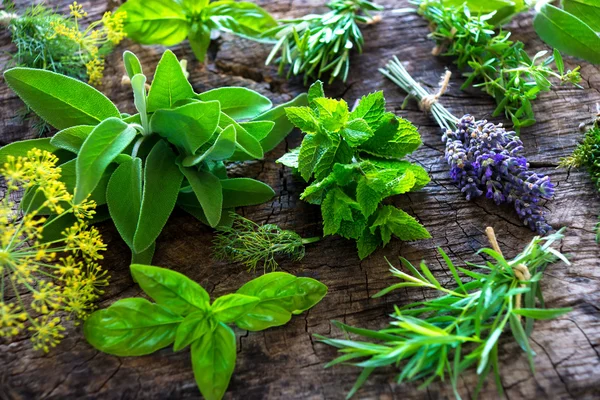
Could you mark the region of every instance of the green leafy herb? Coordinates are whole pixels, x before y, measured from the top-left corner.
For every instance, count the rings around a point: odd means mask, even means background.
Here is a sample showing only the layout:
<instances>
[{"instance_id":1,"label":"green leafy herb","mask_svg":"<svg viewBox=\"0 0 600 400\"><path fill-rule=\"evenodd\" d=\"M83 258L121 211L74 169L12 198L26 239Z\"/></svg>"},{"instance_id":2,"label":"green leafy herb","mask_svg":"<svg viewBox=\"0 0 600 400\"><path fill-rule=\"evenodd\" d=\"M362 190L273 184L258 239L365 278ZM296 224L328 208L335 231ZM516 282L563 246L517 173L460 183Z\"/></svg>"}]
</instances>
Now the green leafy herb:
<instances>
[{"instance_id":1,"label":"green leafy herb","mask_svg":"<svg viewBox=\"0 0 600 400\"><path fill-rule=\"evenodd\" d=\"M264 271L274 271L278 266L277 258L284 255L295 261L301 260L305 254L304 245L318 241L318 237L304 239L295 232L283 229L273 224L260 225L233 213L233 226L218 227L219 232L214 241L214 258L221 260L229 260L246 265L249 270L254 271L260 264Z\"/></svg>"},{"instance_id":2,"label":"green leafy herb","mask_svg":"<svg viewBox=\"0 0 600 400\"><path fill-rule=\"evenodd\" d=\"M128 17L125 22L125 31L130 38L142 44L160 44L170 46L175 45L188 38L192 49L198 61L204 61L211 38L211 31L215 30L228 32L254 40L264 40L261 35L267 30L276 26L277 22L263 9L252 2L227 0L211 2L207 0L198 1L194 0L128 0L118 10L126 12Z\"/></svg>"},{"instance_id":3,"label":"green leafy herb","mask_svg":"<svg viewBox=\"0 0 600 400\"><path fill-rule=\"evenodd\" d=\"M450 379L456 398L460 399L457 386L460 375L469 368L476 367L480 382L473 394L474 399L491 370L499 382L498 345L503 334L509 330L526 355L533 371L533 353L528 339L533 329L534 320L555 318L571 310L569 308L545 309L536 307L536 300L544 307L540 281L547 266L559 259L568 264L568 260L550 245L562 238L561 231L543 238L537 236L518 256L511 260L505 259L497 245L493 231L488 227L488 235L494 249L483 249L478 252L494 260L483 265L468 264L477 270L455 267L447 255L439 249L457 285L454 289L447 289L440 284L423 262L418 269L405 260L400 259L408 272L404 272L390 265L392 274L402 281L378 293L374 297L382 296L395 289L412 287L439 290L443 296L395 308L389 327L379 331L357 328L337 322L333 323L348 334L355 334L365 340L318 338L323 342L338 348L344 354L328 364L349 363L364 369L348 397L354 394L375 368L391 365L400 366L401 370L397 378L397 383L423 381L420 387L425 388L436 379ZM458 271L472 279L464 283L459 276Z\"/></svg>"},{"instance_id":4,"label":"green leafy herb","mask_svg":"<svg viewBox=\"0 0 600 400\"><path fill-rule=\"evenodd\" d=\"M360 259L365 258L381 245L385 246L393 235L403 240L416 240L430 238L429 233L415 218L391 205L382 204L384 198L422 188L429 182L429 176L423 168L402 159L420 146L421 140L417 129L409 122L385 111L385 101L382 92L372 93L362 98L354 110L350 111L345 101L325 98L321 82L317 81L309 90L309 107L290 107L286 109L289 120L305 132L301 146L280 158L278 162L295 169L310 184L301 195L301 199L321 206L324 235L338 234L343 237L356 240Z\"/></svg>"},{"instance_id":5,"label":"green leafy herb","mask_svg":"<svg viewBox=\"0 0 600 400\"><path fill-rule=\"evenodd\" d=\"M314 279L294 276L283 272L275 272L264 275L247 283L235 293L222 296L211 302L208 294L200 285L181 274L171 270L150 266L135 264L130 266L132 275L142 289L155 303L142 298L130 298L119 300L107 308L93 313L84 323L84 334L89 343L100 351L119 356L139 356L149 354L171 345L178 351L190 346L193 371L198 387L206 400L220 400L226 391L235 366L237 351L235 333L227 324L235 324L242 329L257 331L286 324L293 314L298 314L316 305L326 295L327 287Z\"/></svg>"},{"instance_id":6,"label":"green leafy herb","mask_svg":"<svg viewBox=\"0 0 600 400\"><path fill-rule=\"evenodd\" d=\"M370 24L380 20L369 15L369 11L380 11L381 7L372 2L364 0L332 0L327 6L332 10L324 15L312 14L298 19L284 20L280 21L280 25L265 32L263 37L275 37L277 41L266 62L268 66L278 54L279 73L283 74L286 66L289 66L287 76L296 75L304 75L304 82L321 78L325 73L329 73L330 83L337 78L347 79L350 66L350 52L355 48L361 53L364 41L359 24Z\"/></svg>"},{"instance_id":7,"label":"green leafy herb","mask_svg":"<svg viewBox=\"0 0 600 400\"><path fill-rule=\"evenodd\" d=\"M146 78L136 57L130 51L124 54L125 67L130 75L137 115L121 114L108 98L85 83L48 71L16 67L4 73L8 85L43 119L60 130L44 148L52 152L65 152L77 158L69 164L63 164L63 169L73 173L63 175L63 179L70 179L68 186L75 191L74 202L79 203L89 197L99 205L106 205L119 232L132 251L134 261L150 263L155 243L176 204L211 227L232 223L227 213L235 207L264 203L273 197L274 192L268 185L248 178L228 179L225 163L229 159L246 160L264 157L263 142L272 148L291 131L292 126L280 118L283 106L272 108L271 102L260 94L245 88L219 88L197 95L187 80L175 55L168 50L160 60L150 90L146 94ZM3 148L4 157L16 151L22 154L33 147L41 148L39 141L31 140ZM306 105L306 96L300 96L285 105Z\"/></svg>"},{"instance_id":8,"label":"green leafy herb","mask_svg":"<svg viewBox=\"0 0 600 400\"><path fill-rule=\"evenodd\" d=\"M578 168L585 168L588 172L597 189L600 190L600 126L600 121L596 120L592 128L587 131L583 140L576 148L571 156L561 159L560 166L565 168L569 168L573 167ZM600 221L596 226L596 241L600 243Z\"/></svg>"},{"instance_id":9,"label":"green leafy herb","mask_svg":"<svg viewBox=\"0 0 600 400\"><path fill-rule=\"evenodd\" d=\"M536 99L539 93L549 91L553 85L550 79L554 78L563 83L570 83L577 85L581 79L578 66L575 70L565 71L558 51L545 58L547 52L543 51L530 58L525 51L523 43L509 40L510 33L494 26L489 21L495 14L473 15L467 7L449 6L439 0L427 0L420 3L419 11L432 25L430 37L438 43L434 53L455 57L455 62L460 69L465 71L466 80L462 87L463 89L470 86L479 87L495 99L497 106L492 116L498 116L503 112L513 123L516 130L536 123L531 102ZM556 60L557 72L550 66Z\"/></svg>"}]
</instances>

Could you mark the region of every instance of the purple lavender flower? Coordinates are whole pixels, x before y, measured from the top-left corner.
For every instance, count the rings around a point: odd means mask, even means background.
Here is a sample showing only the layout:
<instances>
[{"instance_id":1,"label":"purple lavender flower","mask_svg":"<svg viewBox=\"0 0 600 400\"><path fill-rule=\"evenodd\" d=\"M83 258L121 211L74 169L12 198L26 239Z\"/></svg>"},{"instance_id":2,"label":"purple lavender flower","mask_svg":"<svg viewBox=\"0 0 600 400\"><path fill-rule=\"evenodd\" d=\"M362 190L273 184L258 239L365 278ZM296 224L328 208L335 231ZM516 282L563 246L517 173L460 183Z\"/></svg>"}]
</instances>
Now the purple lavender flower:
<instances>
[{"instance_id":1,"label":"purple lavender flower","mask_svg":"<svg viewBox=\"0 0 600 400\"><path fill-rule=\"evenodd\" d=\"M550 199L554 193L554 186L550 181L548 176L538 174L530 170L526 159L519 153L524 149L521 140L511 131L507 131L501 124L495 125L485 120L476 121L474 117L465 114L457 123L455 132L446 128L443 137L446 144L445 157L451 168L450 176L457 183L468 200L484 195L499 205L505 203L512 203L524 224L542 235L553 229L545 220L545 213L539 203L541 199Z\"/></svg>"}]
</instances>

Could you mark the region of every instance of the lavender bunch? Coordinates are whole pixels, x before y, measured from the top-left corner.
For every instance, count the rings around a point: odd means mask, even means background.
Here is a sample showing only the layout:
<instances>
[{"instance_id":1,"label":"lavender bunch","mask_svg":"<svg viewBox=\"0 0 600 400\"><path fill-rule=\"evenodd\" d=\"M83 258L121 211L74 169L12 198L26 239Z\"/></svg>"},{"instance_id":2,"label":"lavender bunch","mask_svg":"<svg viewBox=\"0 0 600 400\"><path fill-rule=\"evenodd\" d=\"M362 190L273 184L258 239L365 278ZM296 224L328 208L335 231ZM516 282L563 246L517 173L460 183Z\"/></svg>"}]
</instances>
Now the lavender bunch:
<instances>
[{"instance_id":1,"label":"lavender bunch","mask_svg":"<svg viewBox=\"0 0 600 400\"><path fill-rule=\"evenodd\" d=\"M447 87L450 74L446 73L440 92L433 94L427 93L410 75L396 57L384 69L379 70L386 76L417 100L423 110L431 113L444 132L442 138L446 145L445 157L450 167L450 176L457 184L468 200L484 195L498 205L506 203L513 204L521 220L532 230L543 235L553 229L545 220L545 212L539 202L553 198L554 186L548 177L529 170L529 164L522 154L523 144L514 131L507 131L502 124L494 124L485 120L477 120L468 114L458 119L436 101Z\"/></svg>"}]
</instances>

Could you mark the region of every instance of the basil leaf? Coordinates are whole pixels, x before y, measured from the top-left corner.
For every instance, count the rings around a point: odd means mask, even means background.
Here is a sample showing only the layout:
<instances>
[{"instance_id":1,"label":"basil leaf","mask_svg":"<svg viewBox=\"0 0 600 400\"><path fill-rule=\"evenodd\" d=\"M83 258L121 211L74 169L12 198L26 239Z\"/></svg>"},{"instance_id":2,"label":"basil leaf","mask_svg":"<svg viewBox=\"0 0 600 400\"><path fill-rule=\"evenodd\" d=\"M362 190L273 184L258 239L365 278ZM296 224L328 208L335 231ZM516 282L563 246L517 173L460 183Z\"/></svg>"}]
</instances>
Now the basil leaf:
<instances>
[{"instance_id":1,"label":"basil leaf","mask_svg":"<svg viewBox=\"0 0 600 400\"><path fill-rule=\"evenodd\" d=\"M192 87L183 72L181 65L172 51L166 50L158 64L148 96L148 112L153 112L162 108L172 108L176 101L191 98L195 95Z\"/></svg>"},{"instance_id":2,"label":"basil leaf","mask_svg":"<svg viewBox=\"0 0 600 400\"><path fill-rule=\"evenodd\" d=\"M161 139L152 149L146 160L144 171L144 178L142 202L139 220L133 242L134 253L140 253L146 249L155 242L167 221L174 207L183 177L176 164L176 156L166 143Z\"/></svg>"},{"instance_id":3,"label":"basil leaf","mask_svg":"<svg viewBox=\"0 0 600 400\"><path fill-rule=\"evenodd\" d=\"M186 347L196 340L200 339L203 335L211 332L211 323L205 311L198 311L189 314L179 326L176 331L175 340L173 351L178 351Z\"/></svg>"},{"instance_id":4,"label":"basil leaf","mask_svg":"<svg viewBox=\"0 0 600 400\"><path fill-rule=\"evenodd\" d=\"M136 74L143 74L142 66L139 60L136 55L132 51L126 50L123 54L123 62L128 76L131 80Z\"/></svg>"},{"instance_id":5,"label":"basil leaf","mask_svg":"<svg viewBox=\"0 0 600 400\"><path fill-rule=\"evenodd\" d=\"M200 391L206 400L220 400L223 396L228 386L235 367L236 357L236 340L234 332L226 325L219 323L214 331L206 334L192 344L191 349L192 364L195 378Z\"/></svg>"},{"instance_id":6,"label":"basil leaf","mask_svg":"<svg viewBox=\"0 0 600 400\"><path fill-rule=\"evenodd\" d=\"M588 61L596 64L600 64L600 36L580 19L550 4L544 4L538 11L534 18L534 26L535 30L542 40L550 46L554 47L562 52L572 56L582 58Z\"/></svg>"},{"instance_id":7,"label":"basil leaf","mask_svg":"<svg viewBox=\"0 0 600 400\"><path fill-rule=\"evenodd\" d=\"M204 62L208 48L210 44L211 38L211 31L210 27L206 24L200 23L196 23L192 25L190 30L188 39L193 52L199 62Z\"/></svg>"},{"instance_id":8,"label":"basil leaf","mask_svg":"<svg viewBox=\"0 0 600 400\"><path fill-rule=\"evenodd\" d=\"M4 78L11 89L38 115L45 121L59 130L78 125L95 125L110 117L120 118L120 113L113 103L104 95L94 88L76 79L49 71L38 69L17 67L4 72Z\"/></svg>"},{"instance_id":9,"label":"basil leaf","mask_svg":"<svg viewBox=\"0 0 600 400\"><path fill-rule=\"evenodd\" d=\"M94 189L98 183L104 171L113 160L132 142L136 135L135 129L118 118L108 118L94 128L82 145L78 156L76 160L77 178L75 192L73 200L75 204L81 203Z\"/></svg>"},{"instance_id":10,"label":"basil leaf","mask_svg":"<svg viewBox=\"0 0 600 400\"><path fill-rule=\"evenodd\" d=\"M187 154L192 155L204 144L212 137L219 123L220 114L221 115L219 102L215 101L208 102L194 102L169 110L159 110L154 113L151 119L151 127L152 131L159 134L167 139L171 143L184 150Z\"/></svg>"},{"instance_id":11,"label":"basil leaf","mask_svg":"<svg viewBox=\"0 0 600 400\"><path fill-rule=\"evenodd\" d=\"M211 307L211 312L217 320L223 323L230 323L245 315L253 309L261 300L260 298L253 296L249 296L241 294L227 294L216 299Z\"/></svg>"},{"instance_id":12,"label":"basil leaf","mask_svg":"<svg viewBox=\"0 0 600 400\"><path fill-rule=\"evenodd\" d=\"M600 3L596 0L562 0L562 4L565 11L580 19L596 32L600 32Z\"/></svg>"},{"instance_id":13,"label":"basil leaf","mask_svg":"<svg viewBox=\"0 0 600 400\"><path fill-rule=\"evenodd\" d=\"M182 0L181 3L184 8L189 11L190 14L195 15L201 12L204 8L208 6L210 0Z\"/></svg>"},{"instance_id":14,"label":"basil leaf","mask_svg":"<svg viewBox=\"0 0 600 400\"><path fill-rule=\"evenodd\" d=\"M184 319L159 304L154 304L143 298L129 298L117 301L108 308L92 313L85 322L83 328L84 336L93 347L103 352L119 356L138 356L150 354L173 343L177 326Z\"/></svg>"},{"instance_id":15,"label":"basil leaf","mask_svg":"<svg viewBox=\"0 0 600 400\"><path fill-rule=\"evenodd\" d=\"M136 264L130 266L132 276L146 294L159 304L167 308L176 314L184 316L196 311L208 309L210 299L208 293L198 284L182 274L165 268Z\"/></svg>"},{"instance_id":16,"label":"basil leaf","mask_svg":"<svg viewBox=\"0 0 600 400\"><path fill-rule=\"evenodd\" d=\"M56 147L78 154L84 142L94 129L94 126L86 125L80 125L64 129L56 133L50 140L50 144Z\"/></svg>"},{"instance_id":17,"label":"basil leaf","mask_svg":"<svg viewBox=\"0 0 600 400\"><path fill-rule=\"evenodd\" d=\"M142 191L142 163L140 158L136 158L121 164L114 172L109 180L106 192L107 202L111 217L119 233L128 246L133 250L133 239L137 227L141 205Z\"/></svg>"},{"instance_id":18,"label":"basil leaf","mask_svg":"<svg viewBox=\"0 0 600 400\"><path fill-rule=\"evenodd\" d=\"M14 142L6 145L0 148L0 166L3 166L7 161L7 156L14 156L16 160L19 157L27 157L27 153L34 148L37 149L54 153L57 149L55 146L51 144L51 138L39 138L37 139L33 139Z\"/></svg>"},{"instance_id":19,"label":"basil leaf","mask_svg":"<svg viewBox=\"0 0 600 400\"><path fill-rule=\"evenodd\" d=\"M271 121L275 123L274 127L265 138L261 139L260 143L265 153L274 149L292 130L294 126L287 117L285 112L285 108L295 106L293 107L305 106L308 104L307 99L307 95L303 93L292 100L271 109L256 117L253 121Z\"/></svg>"},{"instance_id":20,"label":"basil leaf","mask_svg":"<svg viewBox=\"0 0 600 400\"><path fill-rule=\"evenodd\" d=\"M141 44L161 44L166 46L170 46L178 44L186 38L188 33L188 22L184 10L178 2L170 0L127 0L117 11L126 11L127 17L125 20L124 27L127 37Z\"/></svg>"},{"instance_id":21,"label":"basil leaf","mask_svg":"<svg viewBox=\"0 0 600 400\"><path fill-rule=\"evenodd\" d=\"M249 178L233 178L231 179L225 179L220 181L223 191L223 208L231 208L261 204L272 199L274 197L275 193L270 186L262 182Z\"/></svg>"},{"instance_id":22,"label":"basil leaf","mask_svg":"<svg viewBox=\"0 0 600 400\"><path fill-rule=\"evenodd\" d=\"M253 118L272 108L272 102L264 96L252 90L241 87L224 87L215 89L196 95L196 98L203 101L210 101L214 100L219 101L221 107L221 111L225 113L230 117L236 120Z\"/></svg>"},{"instance_id":23,"label":"basil leaf","mask_svg":"<svg viewBox=\"0 0 600 400\"><path fill-rule=\"evenodd\" d=\"M218 1L210 4L205 10L206 15L217 25L219 29L225 31L255 40L271 41L265 39L261 34L267 30L276 26L277 23L269 13L254 3L242 1L241 2L231 1Z\"/></svg>"},{"instance_id":24,"label":"basil leaf","mask_svg":"<svg viewBox=\"0 0 600 400\"><path fill-rule=\"evenodd\" d=\"M234 153L236 145L236 132L233 125L230 125L223 130L218 136L214 144L205 152L199 155L189 156L184 159L182 163L183 167L190 167L196 165L205 159L210 160L224 160L229 158Z\"/></svg>"},{"instance_id":25,"label":"basil leaf","mask_svg":"<svg viewBox=\"0 0 600 400\"><path fill-rule=\"evenodd\" d=\"M223 205L223 192L219 178L207 171L201 171L190 168L181 167L181 171L189 182L203 210L208 222L211 227L215 227L220 222Z\"/></svg>"},{"instance_id":26,"label":"basil leaf","mask_svg":"<svg viewBox=\"0 0 600 400\"><path fill-rule=\"evenodd\" d=\"M252 280L240 288L236 293L260 298L261 300L249 313L234 322L239 328L251 331L257 331L266 329L270 327L283 325L290 320L292 314L298 314L316 305L327 294L327 286L311 278L298 277L282 272L272 272Z\"/></svg>"}]
</instances>

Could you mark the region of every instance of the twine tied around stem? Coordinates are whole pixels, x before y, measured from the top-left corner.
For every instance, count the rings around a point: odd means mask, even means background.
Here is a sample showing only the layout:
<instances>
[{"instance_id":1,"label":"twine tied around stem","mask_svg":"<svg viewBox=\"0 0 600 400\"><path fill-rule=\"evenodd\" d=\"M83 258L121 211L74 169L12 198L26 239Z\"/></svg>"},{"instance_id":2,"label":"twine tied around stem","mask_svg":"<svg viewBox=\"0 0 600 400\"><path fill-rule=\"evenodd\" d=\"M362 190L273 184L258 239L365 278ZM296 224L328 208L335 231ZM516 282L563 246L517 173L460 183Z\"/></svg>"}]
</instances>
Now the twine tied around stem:
<instances>
[{"instance_id":1,"label":"twine tied around stem","mask_svg":"<svg viewBox=\"0 0 600 400\"><path fill-rule=\"evenodd\" d=\"M528 281L531 279L531 275L526 265L522 264L517 264L519 265L513 267L514 274L519 281ZM498 252L502 257L503 254L500 248L493 228L488 226L485 231L489 241L494 251ZM522 300L522 294L520 293L516 295L514 308L517 309L521 308ZM526 286L524 283L519 286L522 288ZM520 319L520 316L517 317Z\"/></svg>"},{"instance_id":2,"label":"twine tied around stem","mask_svg":"<svg viewBox=\"0 0 600 400\"><path fill-rule=\"evenodd\" d=\"M438 92L424 96L419 103L419 109L425 112L430 112L431 108L447 90L449 85L450 80L452 73L447 69L441 80L439 86L440 86Z\"/></svg>"}]
</instances>

